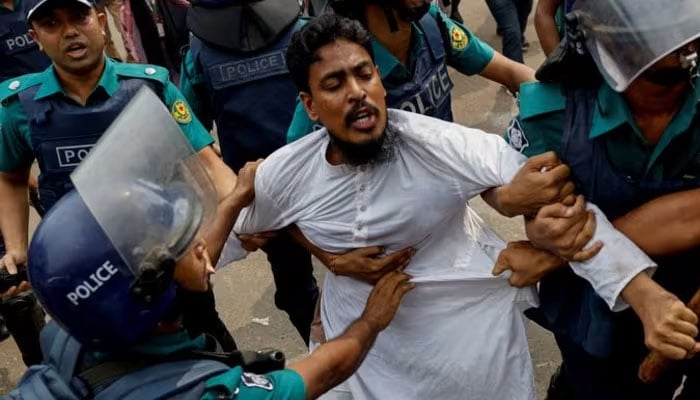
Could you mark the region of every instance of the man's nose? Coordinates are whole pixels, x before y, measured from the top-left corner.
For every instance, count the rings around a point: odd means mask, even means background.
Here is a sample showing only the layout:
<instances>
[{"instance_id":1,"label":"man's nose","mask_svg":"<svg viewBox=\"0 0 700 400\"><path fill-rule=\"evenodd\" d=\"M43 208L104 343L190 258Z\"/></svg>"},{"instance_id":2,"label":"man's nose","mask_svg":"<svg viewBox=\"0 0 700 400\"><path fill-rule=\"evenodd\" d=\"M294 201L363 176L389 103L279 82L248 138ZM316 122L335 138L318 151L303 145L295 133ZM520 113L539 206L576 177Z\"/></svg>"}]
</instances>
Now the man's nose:
<instances>
[{"instance_id":1,"label":"man's nose","mask_svg":"<svg viewBox=\"0 0 700 400\"><path fill-rule=\"evenodd\" d=\"M349 94L352 99L364 99L366 96L366 92L363 86L359 83L357 79L351 78L348 82L349 90Z\"/></svg>"}]
</instances>

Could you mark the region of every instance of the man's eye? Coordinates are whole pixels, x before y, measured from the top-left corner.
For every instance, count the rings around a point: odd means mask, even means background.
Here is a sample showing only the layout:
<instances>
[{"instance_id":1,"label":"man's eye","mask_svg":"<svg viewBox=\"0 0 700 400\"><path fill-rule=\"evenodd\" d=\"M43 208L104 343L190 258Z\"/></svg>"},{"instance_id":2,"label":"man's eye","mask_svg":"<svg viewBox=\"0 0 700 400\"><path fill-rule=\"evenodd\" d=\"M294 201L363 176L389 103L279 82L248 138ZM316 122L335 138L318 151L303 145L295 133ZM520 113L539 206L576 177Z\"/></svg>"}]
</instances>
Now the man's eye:
<instances>
[{"instance_id":1,"label":"man's eye","mask_svg":"<svg viewBox=\"0 0 700 400\"><path fill-rule=\"evenodd\" d=\"M339 89L340 87L340 83L337 81L331 81L333 82L328 82L323 85L324 89L330 91L334 91Z\"/></svg>"},{"instance_id":2,"label":"man's eye","mask_svg":"<svg viewBox=\"0 0 700 400\"><path fill-rule=\"evenodd\" d=\"M45 20L40 20L38 23L38 25L42 27L47 28L53 27L57 25L57 21L54 19L43 19Z\"/></svg>"}]
</instances>

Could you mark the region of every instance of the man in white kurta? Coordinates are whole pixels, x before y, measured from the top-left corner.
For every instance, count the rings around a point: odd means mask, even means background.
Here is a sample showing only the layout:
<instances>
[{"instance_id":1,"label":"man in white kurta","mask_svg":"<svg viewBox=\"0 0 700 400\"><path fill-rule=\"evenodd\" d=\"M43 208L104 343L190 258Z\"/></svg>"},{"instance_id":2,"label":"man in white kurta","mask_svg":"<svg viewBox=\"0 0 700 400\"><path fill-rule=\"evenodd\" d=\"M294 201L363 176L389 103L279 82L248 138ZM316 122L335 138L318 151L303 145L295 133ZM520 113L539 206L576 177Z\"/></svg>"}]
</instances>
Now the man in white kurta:
<instances>
[{"instance_id":1,"label":"man in white kurta","mask_svg":"<svg viewBox=\"0 0 700 400\"><path fill-rule=\"evenodd\" d=\"M296 224L310 241L325 251L338 252L375 245L385 246L388 253L410 246L418 250L406 270L418 283L416 289L407 296L392 324L379 338L363 365L349 383L355 399L534 399L530 361L520 306L532 300L529 292L509 287L506 280L492 277L493 256L476 246L464 223L466 202L486 190L509 183L524 162L524 157L510 147L500 137L428 117L396 110L389 110L388 118L391 130L397 133L392 159L381 163L357 166L330 164L325 157L330 135L323 129L279 150L262 163L257 172L255 202L239 216L236 231L242 233L269 231ZM574 265L575 270L588 278L611 306L619 302L619 295L626 282L638 273L653 266L652 262L628 240L612 228L602 215L598 215L595 239L606 243L601 252L584 266ZM336 337L360 314L372 286L357 280L328 273L324 284L322 318L326 337Z\"/></svg>"},{"instance_id":2,"label":"man in white kurta","mask_svg":"<svg viewBox=\"0 0 700 400\"><path fill-rule=\"evenodd\" d=\"M385 91L371 56L371 39L360 23L329 14L310 21L291 41L286 62L308 115L326 127L275 152L259 166L255 182L255 201L239 215L235 232L252 233L281 229L295 223L310 242L326 252L341 253L368 246L383 246L388 254L411 246L416 251L406 269L417 286L405 299L392 323L380 336L360 369L348 382L354 399L533 400L532 372L521 309L534 303L531 289L514 289L502 278L495 278L489 273L502 244L466 215L466 201L486 191L487 202L506 215L530 214L566 195L561 166L534 163L525 159L497 136L424 116L385 108ZM611 308L625 307L619 295L630 280L654 268L654 264L596 210L598 217L593 240L606 244L598 254L584 263L572 263L573 270L586 278ZM326 337L337 337L361 312L372 287L363 281L329 272L326 276L321 312Z\"/></svg>"}]
</instances>

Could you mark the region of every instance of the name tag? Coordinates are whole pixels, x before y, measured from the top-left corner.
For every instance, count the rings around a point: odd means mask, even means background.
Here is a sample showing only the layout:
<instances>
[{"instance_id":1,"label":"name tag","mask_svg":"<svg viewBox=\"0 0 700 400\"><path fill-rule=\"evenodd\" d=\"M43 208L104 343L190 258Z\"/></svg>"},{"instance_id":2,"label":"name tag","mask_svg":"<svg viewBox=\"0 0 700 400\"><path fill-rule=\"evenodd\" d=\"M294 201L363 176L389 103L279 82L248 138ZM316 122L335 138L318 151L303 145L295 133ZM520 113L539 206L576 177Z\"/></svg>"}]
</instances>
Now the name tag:
<instances>
[{"instance_id":1,"label":"name tag","mask_svg":"<svg viewBox=\"0 0 700 400\"><path fill-rule=\"evenodd\" d=\"M240 84L266 78L271 76L284 74L288 72L284 55L284 51L280 50L275 52L269 53L253 58L242 61L216 65L209 70L212 81L212 86L217 89L228 86Z\"/></svg>"}]
</instances>

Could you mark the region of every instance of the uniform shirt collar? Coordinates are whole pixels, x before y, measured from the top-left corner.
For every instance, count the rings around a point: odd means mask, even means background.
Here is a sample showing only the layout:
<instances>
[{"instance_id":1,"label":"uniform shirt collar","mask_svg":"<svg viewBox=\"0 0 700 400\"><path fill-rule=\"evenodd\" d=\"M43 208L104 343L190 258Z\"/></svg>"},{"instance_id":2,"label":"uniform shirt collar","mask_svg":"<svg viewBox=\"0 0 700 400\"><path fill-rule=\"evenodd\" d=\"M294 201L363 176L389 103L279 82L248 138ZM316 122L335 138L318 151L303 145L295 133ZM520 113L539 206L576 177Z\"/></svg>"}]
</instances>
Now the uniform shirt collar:
<instances>
[{"instance_id":1,"label":"uniform shirt collar","mask_svg":"<svg viewBox=\"0 0 700 400\"><path fill-rule=\"evenodd\" d=\"M628 105L623 95L615 91L606 84L602 84L599 89L597 95L597 107L595 107L593 121L589 137L592 139L603 135L610 132L624 124L629 124L640 137L642 136L638 129ZM690 95L685 101L681 108L664 133L664 137L668 140L687 130L697 110L697 103L700 102L700 79L696 79L696 83Z\"/></svg>"},{"instance_id":2,"label":"uniform shirt collar","mask_svg":"<svg viewBox=\"0 0 700 400\"><path fill-rule=\"evenodd\" d=\"M42 83L33 100L38 100L60 93L64 93L63 89L52 65L43 72L41 73L40 80ZM119 82L115 70L115 62L108 57L105 57L105 67L101 77L95 89L102 88L108 96L112 96L117 90L119 86Z\"/></svg>"},{"instance_id":3,"label":"uniform shirt collar","mask_svg":"<svg viewBox=\"0 0 700 400\"><path fill-rule=\"evenodd\" d=\"M411 74L414 56L413 51L417 43L423 40L423 33L416 23L412 23L412 28L411 47L409 51L408 65L403 64L379 42L376 38L372 37L372 46L376 65L379 67L381 79L384 80L395 75L402 80L406 78L399 76L404 75L410 76Z\"/></svg>"}]
</instances>

